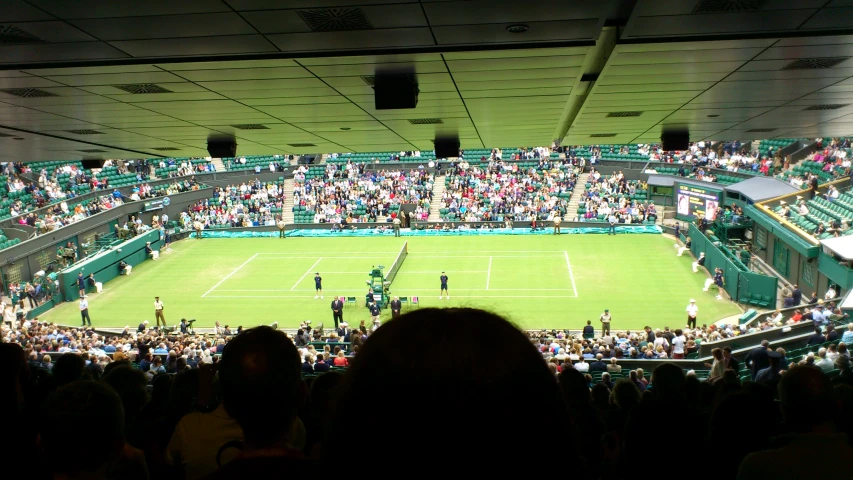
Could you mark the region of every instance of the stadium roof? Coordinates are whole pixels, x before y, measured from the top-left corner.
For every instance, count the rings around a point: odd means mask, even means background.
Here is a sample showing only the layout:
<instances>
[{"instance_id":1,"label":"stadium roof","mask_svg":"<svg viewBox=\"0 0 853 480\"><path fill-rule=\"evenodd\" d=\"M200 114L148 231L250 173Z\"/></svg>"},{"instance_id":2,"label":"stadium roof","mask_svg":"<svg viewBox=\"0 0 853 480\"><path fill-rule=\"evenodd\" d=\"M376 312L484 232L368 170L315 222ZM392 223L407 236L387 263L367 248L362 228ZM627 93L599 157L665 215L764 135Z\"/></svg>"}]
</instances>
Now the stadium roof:
<instances>
[{"instance_id":1,"label":"stadium roof","mask_svg":"<svg viewBox=\"0 0 853 480\"><path fill-rule=\"evenodd\" d=\"M664 126L688 126L692 140L838 136L853 133L853 4L848 0L576 0L570 2L498 0L148 0L4 0L0 13L0 160L17 160L204 155L208 134L235 134L241 154L408 150L430 150L437 127L458 131L463 148L549 144L560 137L564 144L657 143ZM374 111L370 76L385 65L414 67L421 90L419 106L413 110Z\"/></svg>"},{"instance_id":2,"label":"stadium roof","mask_svg":"<svg viewBox=\"0 0 853 480\"><path fill-rule=\"evenodd\" d=\"M829 238L820 241L823 246L831 251L845 260L853 260L853 236L843 236L839 237Z\"/></svg>"},{"instance_id":3,"label":"stadium roof","mask_svg":"<svg viewBox=\"0 0 853 480\"><path fill-rule=\"evenodd\" d=\"M656 174L650 174L649 176L648 185L666 187L672 187L676 182L690 185L703 186L709 188L721 188L722 185L706 181L696 180L691 179L674 175Z\"/></svg>"},{"instance_id":4,"label":"stadium roof","mask_svg":"<svg viewBox=\"0 0 853 480\"><path fill-rule=\"evenodd\" d=\"M725 187L725 191L739 193L753 202L757 202L793 193L800 190L788 183L772 177L763 177L757 176Z\"/></svg>"}]
</instances>

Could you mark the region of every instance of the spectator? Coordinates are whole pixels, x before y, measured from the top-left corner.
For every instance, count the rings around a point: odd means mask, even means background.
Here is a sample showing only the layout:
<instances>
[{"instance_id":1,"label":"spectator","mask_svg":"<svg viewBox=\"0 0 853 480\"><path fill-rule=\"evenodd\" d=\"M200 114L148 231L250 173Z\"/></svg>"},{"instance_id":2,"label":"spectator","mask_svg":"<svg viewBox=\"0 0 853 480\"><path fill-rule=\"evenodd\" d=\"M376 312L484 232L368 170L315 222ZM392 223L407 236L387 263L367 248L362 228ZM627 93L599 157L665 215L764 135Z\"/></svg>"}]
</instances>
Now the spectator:
<instances>
[{"instance_id":1,"label":"spectator","mask_svg":"<svg viewBox=\"0 0 853 480\"><path fill-rule=\"evenodd\" d=\"M815 366L819 368L825 373L827 373L834 369L834 363L827 358L827 348L820 348L818 351L819 360L815 362Z\"/></svg>"},{"instance_id":2,"label":"spectator","mask_svg":"<svg viewBox=\"0 0 853 480\"><path fill-rule=\"evenodd\" d=\"M835 418L838 413L831 383L828 378L816 369L805 367L794 367L782 377L779 383L779 399L785 424L792 433L794 437L782 447L774 450L766 450L748 455L741 464L737 478L741 480L762 479L773 479L777 480L811 478L829 478L837 475L837 466L832 462L806 461L802 459L835 458L853 458L853 450L846 440L846 436L835 434Z\"/></svg>"},{"instance_id":3,"label":"spectator","mask_svg":"<svg viewBox=\"0 0 853 480\"><path fill-rule=\"evenodd\" d=\"M329 433L324 458L339 459L350 447L339 439L350 430L349 423L353 411L371 411L371 427L360 432L360 441L371 445L394 437L394 442L385 442L384 453L395 462L374 464L372 474L381 477L397 474L397 465L420 465L420 475L446 473L445 464L466 471L474 469L483 475L492 475L510 468L524 468L529 457L558 458L572 465L575 474L584 478L587 469L577 456L577 443L555 378L530 342L510 323L494 314L472 309L420 309L403 315L400 320L386 323L364 345L341 386ZM469 439L463 436L450 436L442 442L442 463L425 461L435 449L434 439L421 433L447 427L478 432L478 452L488 452L488 457L505 459L499 463L485 461L482 455L472 455ZM538 428L517 412L549 411L549 426L562 433L560 442L517 442L509 439L529 438ZM472 369L470 358L493 357L493 363L489 369ZM376 408L377 403L392 396L410 399L406 402L384 402L382 408ZM482 402L482 398L503 398L501 402ZM399 349L401 342L408 344L408 349ZM490 354L496 351L503 352L498 357ZM472 416L470 408L476 408L477 414ZM419 416L407 415L418 410Z\"/></svg>"},{"instance_id":4,"label":"spectator","mask_svg":"<svg viewBox=\"0 0 853 480\"><path fill-rule=\"evenodd\" d=\"M770 366L769 349L769 341L765 340L762 340L760 346L754 349L746 356L745 361L750 368L752 373L753 380L755 380L758 372Z\"/></svg>"},{"instance_id":5,"label":"spectator","mask_svg":"<svg viewBox=\"0 0 853 480\"><path fill-rule=\"evenodd\" d=\"M306 397L305 387L301 380L301 367L298 353L294 345L283 332L264 326L247 330L230 341L221 362L219 371L223 403L226 411L242 428L244 439L244 455L229 462L208 478L215 479L244 478L265 475L273 471L286 477L304 477L310 468L300 453L292 447L299 440L294 437L297 413Z\"/></svg>"},{"instance_id":6,"label":"spectator","mask_svg":"<svg viewBox=\"0 0 853 480\"><path fill-rule=\"evenodd\" d=\"M41 423L40 446L44 453L47 467L53 472L54 478L73 478L106 479L119 459L125 445L124 434L124 413L119 396L108 386L95 382L80 381L71 383L60 389L49 397L45 404L39 419ZM86 425L97 425L98 437L97 448L93 448L89 442L69 442L66 430L56 426L61 424Z\"/></svg>"},{"instance_id":7,"label":"spectator","mask_svg":"<svg viewBox=\"0 0 853 480\"><path fill-rule=\"evenodd\" d=\"M617 364L617 358L612 358L610 359L610 363L606 368L608 373L621 373L622 369L622 367Z\"/></svg>"},{"instance_id":8,"label":"spectator","mask_svg":"<svg viewBox=\"0 0 853 480\"><path fill-rule=\"evenodd\" d=\"M853 323L849 323L847 326L847 331L845 331L841 338L841 342L843 342L847 344L850 344L853 340Z\"/></svg>"},{"instance_id":9,"label":"spectator","mask_svg":"<svg viewBox=\"0 0 853 480\"><path fill-rule=\"evenodd\" d=\"M225 465L236 456L236 449L222 448L230 444L243 441L243 431L234 418L229 415L222 403L209 413L195 411L183 417L177 425L169 443L166 452L169 463L183 473L183 478L190 480L204 478L217 470L219 464ZM210 381L216 369L214 365L208 365L203 368L210 376ZM206 440L202 442L198 441L199 437ZM208 377L204 375L205 381Z\"/></svg>"}]
</instances>

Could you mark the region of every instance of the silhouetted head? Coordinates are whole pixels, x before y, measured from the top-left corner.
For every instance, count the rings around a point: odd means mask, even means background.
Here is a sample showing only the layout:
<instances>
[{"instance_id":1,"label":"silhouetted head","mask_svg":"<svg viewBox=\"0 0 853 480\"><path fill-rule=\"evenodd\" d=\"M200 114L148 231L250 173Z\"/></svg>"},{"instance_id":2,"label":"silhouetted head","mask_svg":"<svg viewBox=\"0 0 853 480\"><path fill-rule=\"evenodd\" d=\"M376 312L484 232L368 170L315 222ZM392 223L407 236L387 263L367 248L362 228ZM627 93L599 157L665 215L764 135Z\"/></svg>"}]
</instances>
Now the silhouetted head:
<instances>
[{"instance_id":1,"label":"silhouetted head","mask_svg":"<svg viewBox=\"0 0 853 480\"><path fill-rule=\"evenodd\" d=\"M290 432L298 409L306 396L301 378L301 361L296 348L283 332L267 326L259 326L245 331L227 344L219 364L219 376L225 410L240 424L248 447L263 447L277 444Z\"/></svg>"},{"instance_id":2,"label":"silhouetted head","mask_svg":"<svg viewBox=\"0 0 853 480\"><path fill-rule=\"evenodd\" d=\"M676 400L683 399L686 381L684 370L680 366L669 363L658 366L653 372L651 382L653 385L653 393L658 399Z\"/></svg>"},{"instance_id":3,"label":"silhouetted head","mask_svg":"<svg viewBox=\"0 0 853 480\"><path fill-rule=\"evenodd\" d=\"M622 378L615 383L612 395L613 403L623 410L630 411L640 403L640 392L635 383L629 379Z\"/></svg>"},{"instance_id":4,"label":"silhouetted head","mask_svg":"<svg viewBox=\"0 0 853 480\"><path fill-rule=\"evenodd\" d=\"M85 371L85 361L80 355L73 353L65 353L56 360L51 371L57 386L60 387L69 383L82 379Z\"/></svg>"},{"instance_id":5,"label":"silhouetted head","mask_svg":"<svg viewBox=\"0 0 853 480\"><path fill-rule=\"evenodd\" d=\"M124 444L124 412L119 396L106 384L89 381L75 381L61 388L49 397L43 406L40 417L41 421L39 443L52 472L64 476L85 476L89 478L104 478L118 459ZM94 449L91 442L69 439L67 429L56 427L59 425L73 425L88 426L97 432L97 445Z\"/></svg>"},{"instance_id":6,"label":"silhouetted head","mask_svg":"<svg viewBox=\"0 0 853 480\"><path fill-rule=\"evenodd\" d=\"M587 405L590 400L590 390L587 382L582 373L573 368L564 368L559 375L559 386L565 400L570 405Z\"/></svg>"},{"instance_id":7,"label":"silhouetted head","mask_svg":"<svg viewBox=\"0 0 853 480\"><path fill-rule=\"evenodd\" d=\"M118 394L125 412L125 417L126 423L132 422L141 411L148 401L147 384L147 378L143 372L133 368L129 365L122 365L111 370L104 375L101 381L107 384Z\"/></svg>"},{"instance_id":8,"label":"silhouetted head","mask_svg":"<svg viewBox=\"0 0 853 480\"><path fill-rule=\"evenodd\" d=\"M488 468L490 472L528 465L531 458L565 458L576 450L562 442L529 442L541 434L541 424L534 420L547 411L549 430L571 432L567 411L554 376L537 350L524 333L500 316L477 309L429 309L414 311L382 326L364 344L342 383L325 452L330 458L339 458L352 448L341 440L352 412L364 412L365 428L359 432L359 442L365 445L383 445L383 456L395 459L394 465L406 464L435 469L450 465L462 470ZM393 466L378 462L370 468L384 470L379 474L390 474ZM476 437L475 446L470 435L458 435L449 432L468 432Z\"/></svg>"},{"instance_id":9,"label":"silhouetted head","mask_svg":"<svg viewBox=\"0 0 853 480\"><path fill-rule=\"evenodd\" d=\"M817 368L804 366L795 366L783 375L778 386L779 398L784 419L789 428L798 432L806 432L818 425L828 422L832 422L836 413L836 404L830 379Z\"/></svg>"}]
</instances>

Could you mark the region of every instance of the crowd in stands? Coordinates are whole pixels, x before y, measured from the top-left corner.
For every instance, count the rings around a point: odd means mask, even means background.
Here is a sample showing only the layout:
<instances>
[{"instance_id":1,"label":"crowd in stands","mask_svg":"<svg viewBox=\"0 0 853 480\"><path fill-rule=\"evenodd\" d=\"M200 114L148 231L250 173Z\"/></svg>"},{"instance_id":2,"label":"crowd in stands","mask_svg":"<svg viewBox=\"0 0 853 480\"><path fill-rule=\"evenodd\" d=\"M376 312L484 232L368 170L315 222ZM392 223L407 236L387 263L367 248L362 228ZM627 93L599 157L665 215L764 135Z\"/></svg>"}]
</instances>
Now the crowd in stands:
<instances>
[{"instance_id":1,"label":"crowd in stands","mask_svg":"<svg viewBox=\"0 0 853 480\"><path fill-rule=\"evenodd\" d=\"M617 223L642 223L647 220L656 221L658 217L657 208L653 202L649 203L645 201L647 185L641 181L628 181L621 171L609 176L604 176L592 166L585 190L580 200L578 212L581 221L611 221Z\"/></svg>"},{"instance_id":2,"label":"crowd in stands","mask_svg":"<svg viewBox=\"0 0 853 480\"><path fill-rule=\"evenodd\" d=\"M636 479L637 468L665 452L724 450L713 456L713 476L742 479L832 477L852 454L853 421L842 413L853 409L853 374L848 351L821 349L789 363L783 353L759 344L740 360L717 348L703 378L668 361L651 371L625 371L614 353L643 344L670 357L683 357L697 331L642 332L591 339L559 338L559 331L528 336L497 315L474 309L422 309L373 330L337 331L320 349L311 330L304 327L294 340L270 326L210 335L158 332L143 324L114 336L32 322L0 330L0 360L4 365L2 405L7 414L2 448L16 463L41 466L29 475L47 478L181 478L186 480L243 478L263 474L306 479L352 454L353 429L369 415L368 428L357 429L358 444L380 447L387 460L371 466L371 474L385 479L415 464L426 477L442 474L451 463L456 471L491 475L530 468L530 458L558 459L570 466L573 479ZM69 441L69 432L83 424L97 432L96 441ZM332 355L336 338L347 338L356 355ZM440 447L429 432L456 432L476 434L476 451L470 435L444 435ZM541 436L544 427L560 441L518 441ZM488 368L472 368L472 359L489 359ZM658 421L669 422L660 433L648 428ZM833 376L825 374L825 363L832 362ZM752 372L742 379L740 364Z\"/></svg>"},{"instance_id":3,"label":"crowd in stands","mask_svg":"<svg viewBox=\"0 0 853 480\"><path fill-rule=\"evenodd\" d=\"M6 193L0 204L0 216L15 217L18 224L32 226L37 233L46 233L122 204L126 200L138 200L186 191L196 183L194 179L178 181L153 188L144 182L148 178L147 167L154 168L154 164L147 161L128 162L107 160L102 171L116 171L118 175L128 174L131 168L136 170L133 182L137 182L128 198L123 197L110 183L108 176L100 180L99 173L83 169L79 162L4 163L2 167L6 182ZM197 169L184 161L171 176L191 175L195 170L206 171L207 162L197 164ZM113 192L97 196L82 202L74 202L74 198L90 191L105 190L113 188ZM21 174L29 174L38 180L33 182L23 178ZM34 210L47 206L51 209L36 214ZM160 163L167 166L176 159L165 159Z\"/></svg>"},{"instance_id":4,"label":"crowd in stands","mask_svg":"<svg viewBox=\"0 0 853 480\"><path fill-rule=\"evenodd\" d=\"M389 222L398 215L402 204L416 204L416 209L412 218L424 221L428 216L435 174L421 168L408 171L390 170L366 170L364 164L349 162L342 165L328 164L321 176L306 177L309 168L302 166L294 173L294 206L313 214L313 223L333 223L347 229L352 223L375 222Z\"/></svg>"},{"instance_id":5,"label":"crowd in stands","mask_svg":"<svg viewBox=\"0 0 853 480\"><path fill-rule=\"evenodd\" d=\"M216 171L215 165L211 162L209 157L204 159L186 158L179 159L171 158L160 159L155 171L158 178L173 178L193 175L197 173L208 173Z\"/></svg>"},{"instance_id":6,"label":"crowd in stands","mask_svg":"<svg viewBox=\"0 0 853 480\"><path fill-rule=\"evenodd\" d=\"M853 175L853 169L851 169L851 160L853 156L849 138L838 138L828 139L816 138L817 149L797 165L783 172L782 178L799 189L816 189L818 185Z\"/></svg>"},{"instance_id":7,"label":"crowd in stands","mask_svg":"<svg viewBox=\"0 0 853 480\"><path fill-rule=\"evenodd\" d=\"M506 163L501 159L499 150L494 150L487 164L473 164L464 159L452 164L446 180L446 188L442 198L442 215L448 218L469 221L517 221L548 220L565 215L570 197L582 168L565 160L551 160L549 156L541 156L539 150L514 154L539 159L538 165L525 168L516 163Z\"/></svg>"},{"instance_id":8,"label":"crowd in stands","mask_svg":"<svg viewBox=\"0 0 853 480\"><path fill-rule=\"evenodd\" d=\"M181 223L187 230L196 222L200 223L202 228L229 227L244 227L270 225L275 225L276 214L280 213L285 197L284 182L263 182L256 179L252 181L229 185L225 187L214 187L211 198L202 200L189 207L187 212L181 212Z\"/></svg>"},{"instance_id":9,"label":"crowd in stands","mask_svg":"<svg viewBox=\"0 0 853 480\"><path fill-rule=\"evenodd\" d=\"M37 234L48 233L60 228L77 222L95 214L111 209L124 203L124 198L117 192L113 194L105 194L77 203L73 203L63 200L39 214L32 212L18 217L17 223L34 227Z\"/></svg>"}]
</instances>

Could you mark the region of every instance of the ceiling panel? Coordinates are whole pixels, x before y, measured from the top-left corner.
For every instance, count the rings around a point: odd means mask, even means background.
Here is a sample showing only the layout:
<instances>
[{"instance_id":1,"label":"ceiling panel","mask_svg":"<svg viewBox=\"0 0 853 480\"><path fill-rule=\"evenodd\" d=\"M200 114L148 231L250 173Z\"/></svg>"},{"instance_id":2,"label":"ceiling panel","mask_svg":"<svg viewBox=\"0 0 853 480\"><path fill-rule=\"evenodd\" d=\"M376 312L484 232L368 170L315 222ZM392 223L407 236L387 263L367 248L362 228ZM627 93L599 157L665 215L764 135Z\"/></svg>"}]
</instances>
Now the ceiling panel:
<instances>
[{"instance_id":1,"label":"ceiling panel","mask_svg":"<svg viewBox=\"0 0 853 480\"><path fill-rule=\"evenodd\" d=\"M70 23L104 41L130 40L164 38L244 35L256 33L255 29L234 12L155 16L141 16L118 18L88 19L79 19L70 21Z\"/></svg>"},{"instance_id":2,"label":"ceiling panel","mask_svg":"<svg viewBox=\"0 0 853 480\"><path fill-rule=\"evenodd\" d=\"M431 46L436 45L429 27L415 28L353 31L339 32L321 32L282 34L270 34L265 37L283 52L337 51L377 48L392 49L406 47Z\"/></svg>"},{"instance_id":3,"label":"ceiling panel","mask_svg":"<svg viewBox=\"0 0 853 480\"><path fill-rule=\"evenodd\" d=\"M268 39L261 35L232 35L228 36L181 38L111 41L109 44L134 57L151 57L162 56L166 57L240 54L277 52L277 50Z\"/></svg>"},{"instance_id":4,"label":"ceiling panel","mask_svg":"<svg viewBox=\"0 0 853 480\"><path fill-rule=\"evenodd\" d=\"M437 131L457 131L464 146L545 145L567 131L565 143L618 143L657 140L664 125L684 124L698 137L743 136L751 128L774 128L773 137L799 129L805 134L853 129L853 59L827 68L787 70L792 61L832 56L853 57L849 0L773 0L737 3L738 12L726 11L733 3L668 0L578 0L573 2L489 0L196 0L139 2L135 0L5 0L0 11L0 21L16 43L0 45L0 91L0 123L35 131L13 144L0 140L0 159L15 153L33 159L76 153L87 141L103 143L108 154L175 144L181 152L201 152L210 133L235 134L242 152L294 151L288 143L315 142L312 151L429 148ZM421 91L416 109L376 111L370 77L391 68L412 68ZM94 129L105 133L64 140L37 134L77 129ZM266 130L236 130L231 124L265 124ZM115 86L133 84L144 93L130 93ZM440 124L412 124L409 120L440 119ZM511 33L507 27L524 23L525 32ZM614 133L614 137L590 137L597 133ZM609 117L619 111L633 116Z\"/></svg>"},{"instance_id":5,"label":"ceiling panel","mask_svg":"<svg viewBox=\"0 0 853 480\"><path fill-rule=\"evenodd\" d=\"M183 0L179 1L165 0L148 0L141 2L134 0L112 0L105 2L98 0L77 0L70 2L63 0L29 0L30 3L51 14L64 19L99 18L145 16L174 15L193 13L203 13L216 11L225 12L230 11L229 6L223 2L213 2L206 0Z\"/></svg>"}]
</instances>

